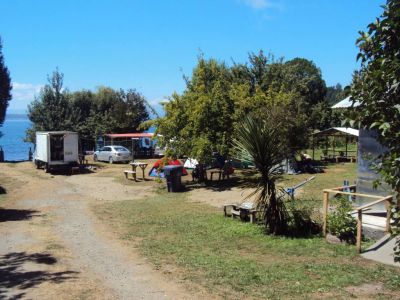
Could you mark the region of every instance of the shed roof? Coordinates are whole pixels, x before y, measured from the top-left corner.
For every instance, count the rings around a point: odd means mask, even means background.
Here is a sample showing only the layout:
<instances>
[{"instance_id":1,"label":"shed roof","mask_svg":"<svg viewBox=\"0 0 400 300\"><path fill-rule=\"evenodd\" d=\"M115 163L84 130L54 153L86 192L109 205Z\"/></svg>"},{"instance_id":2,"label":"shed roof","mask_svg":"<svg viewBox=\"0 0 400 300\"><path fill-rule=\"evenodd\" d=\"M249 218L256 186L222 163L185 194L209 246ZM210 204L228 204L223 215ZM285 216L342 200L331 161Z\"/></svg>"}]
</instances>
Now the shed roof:
<instances>
[{"instance_id":1,"label":"shed roof","mask_svg":"<svg viewBox=\"0 0 400 300\"><path fill-rule=\"evenodd\" d=\"M353 104L353 100L350 99L350 96L347 97L334 105L334 106L330 107L333 109L342 108L356 107L359 106L359 101L356 100Z\"/></svg>"},{"instance_id":2,"label":"shed roof","mask_svg":"<svg viewBox=\"0 0 400 300\"><path fill-rule=\"evenodd\" d=\"M351 128L345 127L333 127L328 129L313 133L314 136L333 136L331 135L342 136L348 135L357 136L358 138L359 134L359 131L360 130Z\"/></svg>"},{"instance_id":3,"label":"shed roof","mask_svg":"<svg viewBox=\"0 0 400 300\"><path fill-rule=\"evenodd\" d=\"M116 138L149 138L153 137L154 134L152 133L124 133L120 134L105 134L105 136L106 136L113 139Z\"/></svg>"}]
</instances>

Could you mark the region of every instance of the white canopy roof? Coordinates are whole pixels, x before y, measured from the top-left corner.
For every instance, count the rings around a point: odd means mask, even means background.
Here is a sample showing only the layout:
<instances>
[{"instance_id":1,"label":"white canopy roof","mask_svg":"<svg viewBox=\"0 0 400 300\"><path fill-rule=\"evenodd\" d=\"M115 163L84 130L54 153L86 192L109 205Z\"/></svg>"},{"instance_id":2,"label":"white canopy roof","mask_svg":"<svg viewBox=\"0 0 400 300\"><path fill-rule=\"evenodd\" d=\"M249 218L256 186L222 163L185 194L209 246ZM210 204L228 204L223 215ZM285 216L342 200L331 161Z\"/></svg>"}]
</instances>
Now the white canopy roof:
<instances>
[{"instance_id":1,"label":"white canopy roof","mask_svg":"<svg viewBox=\"0 0 400 300\"><path fill-rule=\"evenodd\" d=\"M351 128L345 127L335 127L331 128L314 133L313 135L320 136L341 135L341 133L355 136L359 137L359 130Z\"/></svg>"},{"instance_id":2,"label":"white canopy roof","mask_svg":"<svg viewBox=\"0 0 400 300\"><path fill-rule=\"evenodd\" d=\"M356 107L360 104L359 103L356 99L353 106L353 100L350 99L350 96L349 96L337 103L333 106L331 107L332 109L341 108L348 108L354 106L352 107Z\"/></svg>"},{"instance_id":3,"label":"white canopy roof","mask_svg":"<svg viewBox=\"0 0 400 300\"><path fill-rule=\"evenodd\" d=\"M351 128L343 127L332 127L338 131L340 131L350 135L357 136L358 138L359 134L359 131L360 130Z\"/></svg>"}]
</instances>

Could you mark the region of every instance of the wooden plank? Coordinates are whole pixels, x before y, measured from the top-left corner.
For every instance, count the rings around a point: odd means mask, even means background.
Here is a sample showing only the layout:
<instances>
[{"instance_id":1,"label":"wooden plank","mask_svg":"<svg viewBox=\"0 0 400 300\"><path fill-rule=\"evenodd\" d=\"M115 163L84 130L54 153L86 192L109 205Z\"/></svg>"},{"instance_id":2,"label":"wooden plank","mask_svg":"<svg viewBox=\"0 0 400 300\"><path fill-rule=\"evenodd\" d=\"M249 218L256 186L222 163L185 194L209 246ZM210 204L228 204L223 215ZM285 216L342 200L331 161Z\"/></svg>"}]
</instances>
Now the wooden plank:
<instances>
[{"instance_id":1,"label":"wooden plank","mask_svg":"<svg viewBox=\"0 0 400 300\"><path fill-rule=\"evenodd\" d=\"M377 200L372 202L356 208L354 209L357 211L363 210L372 206L380 203L386 201L391 201L389 200L393 198L394 197L390 195L390 196L383 197L379 197L381 198Z\"/></svg>"},{"instance_id":2,"label":"wooden plank","mask_svg":"<svg viewBox=\"0 0 400 300\"><path fill-rule=\"evenodd\" d=\"M391 214L391 203L388 199L385 203L386 211L387 211L386 222L385 232L387 233L390 232L390 228Z\"/></svg>"},{"instance_id":3,"label":"wooden plank","mask_svg":"<svg viewBox=\"0 0 400 300\"><path fill-rule=\"evenodd\" d=\"M322 191L326 191L332 193L348 195L352 195L357 196L369 198L381 199L383 197L381 196L366 194L356 193L340 191L331 189L325 189Z\"/></svg>"},{"instance_id":4,"label":"wooden plank","mask_svg":"<svg viewBox=\"0 0 400 300\"><path fill-rule=\"evenodd\" d=\"M357 216L357 233L356 248L358 253L361 253L361 247L362 229L362 210L359 210Z\"/></svg>"},{"instance_id":5,"label":"wooden plank","mask_svg":"<svg viewBox=\"0 0 400 300\"><path fill-rule=\"evenodd\" d=\"M333 190L337 191L338 190L342 190L346 188L351 188L349 189L353 188L356 188L356 185L351 185L347 186L341 186L333 188L327 189L323 189L326 190Z\"/></svg>"},{"instance_id":6,"label":"wooden plank","mask_svg":"<svg viewBox=\"0 0 400 300\"><path fill-rule=\"evenodd\" d=\"M323 236L326 236L327 232L327 222L328 206L329 196L329 192L328 192L324 190L323 195Z\"/></svg>"}]
</instances>

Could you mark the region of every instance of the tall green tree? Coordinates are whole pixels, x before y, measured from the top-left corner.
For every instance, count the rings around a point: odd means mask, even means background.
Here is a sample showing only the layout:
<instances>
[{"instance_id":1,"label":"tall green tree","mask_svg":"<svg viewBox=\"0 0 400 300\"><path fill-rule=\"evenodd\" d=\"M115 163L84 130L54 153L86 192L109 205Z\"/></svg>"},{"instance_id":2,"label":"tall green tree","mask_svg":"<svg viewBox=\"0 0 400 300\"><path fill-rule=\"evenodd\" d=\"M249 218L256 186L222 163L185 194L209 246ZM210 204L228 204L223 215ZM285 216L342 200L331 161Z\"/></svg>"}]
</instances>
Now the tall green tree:
<instances>
[{"instance_id":1,"label":"tall green tree","mask_svg":"<svg viewBox=\"0 0 400 300\"><path fill-rule=\"evenodd\" d=\"M29 117L33 125L27 132L27 140L34 141L34 133L37 131L47 131L70 130L78 132L82 139L84 147L93 147L95 138L99 135L107 133L118 133L135 132L140 124L149 119L149 114L147 110L147 101L142 95L135 90L131 89L127 91L121 90L118 91L108 87L100 87L95 91L84 90L73 92L63 89L63 74L56 70L48 80L48 84L42 89L40 94L29 107Z\"/></svg>"},{"instance_id":2,"label":"tall green tree","mask_svg":"<svg viewBox=\"0 0 400 300\"><path fill-rule=\"evenodd\" d=\"M8 107L8 104L12 97L11 93L12 87L10 75L8 69L5 64L4 59L4 57L2 51L2 41L0 37L0 126L2 125L5 119L7 107Z\"/></svg>"},{"instance_id":3,"label":"tall green tree","mask_svg":"<svg viewBox=\"0 0 400 300\"><path fill-rule=\"evenodd\" d=\"M27 131L27 139L34 142L34 133L37 131L48 131L73 130L73 123L71 111L71 106L68 98L69 94L67 90L63 90L63 74L57 70L52 73L52 77L48 76L48 82L42 89L39 95L28 107L28 116L32 123L32 127Z\"/></svg>"},{"instance_id":4,"label":"tall green tree","mask_svg":"<svg viewBox=\"0 0 400 300\"><path fill-rule=\"evenodd\" d=\"M231 73L226 65L213 59L207 60L202 57L199 57L198 63L194 70L191 78L187 80L187 87L182 95L174 94L171 98L169 103L164 106L166 116L156 121L157 128L157 132L163 134L165 143L175 149L179 153L188 155L195 157L203 162L210 158L213 151L217 151L224 155L228 155L233 131L233 122L234 104L230 96Z\"/></svg>"},{"instance_id":5,"label":"tall green tree","mask_svg":"<svg viewBox=\"0 0 400 300\"><path fill-rule=\"evenodd\" d=\"M396 191L396 199L393 204L393 213L394 223L392 229L394 235L399 236L400 230L400 115L400 0L388 0L382 15L374 22L368 25L368 32L360 32L360 38L356 41L359 48L358 58L361 62L361 68L354 76L351 89L352 98L358 100L359 106L349 113L351 118L362 128L378 131L379 140L388 150L382 157L382 163L376 166L380 171L384 180ZM400 239L397 239L396 260L400 262Z\"/></svg>"}]
</instances>

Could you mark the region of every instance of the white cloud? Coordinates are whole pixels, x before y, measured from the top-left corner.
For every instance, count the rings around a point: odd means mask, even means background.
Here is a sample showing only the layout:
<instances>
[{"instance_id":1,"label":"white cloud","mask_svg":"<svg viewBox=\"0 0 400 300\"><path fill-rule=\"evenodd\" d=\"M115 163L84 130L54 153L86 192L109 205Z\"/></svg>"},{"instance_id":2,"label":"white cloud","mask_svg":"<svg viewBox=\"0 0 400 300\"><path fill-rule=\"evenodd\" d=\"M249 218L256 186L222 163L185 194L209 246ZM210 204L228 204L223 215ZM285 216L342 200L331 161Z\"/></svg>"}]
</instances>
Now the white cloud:
<instances>
[{"instance_id":1,"label":"white cloud","mask_svg":"<svg viewBox=\"0 0 400 300\"><path fill-rule=\"evenodd\" d=\"M282 1L274 0L238 0L242 3L256 10L276 9L280 10L281 12L283 9L283 4L280 2Z\"/></svg>"},{"instance_id":2,"label":"white cloud","mask_svg":"<svg viewBox=\"0 0 400 300\"><path fill-rule=\"evenodd\" d=\"M271 7L271 3L269 1L265 0L244 0L240 1L247 5L255 9L264 9L270 7Z\"/></svg>"},{"instance_id":3,"label":"white cloud","mask_svg":"<svg viewBox=\"0 0 400 300\"><path fill-rule=\"evenodd\" d=\"M13 82L12 96L12 100L9 102L9 106L7 110L8 113L26 113L28 105L33 101L35 96L38 95L43 85L36 84L24 83Z\"/></svg>"},{"instance_id":4,"label":"white cloud","mask_svg":"<svg viewBox=\"0 0 400 300\"><path fill-rule=\"evenodd\" d=\"M16 101L20 101L21 100L25 101L29 101L33 100L35 96L39 94L41 87L42 89L42 85L26 83L22 83L14 82L12 84L13 87L12 92L12 99Z\"/></svg>"}]
</instances>

